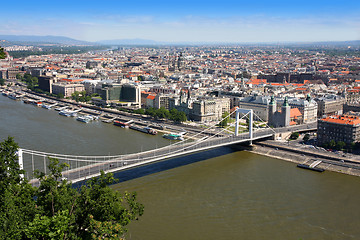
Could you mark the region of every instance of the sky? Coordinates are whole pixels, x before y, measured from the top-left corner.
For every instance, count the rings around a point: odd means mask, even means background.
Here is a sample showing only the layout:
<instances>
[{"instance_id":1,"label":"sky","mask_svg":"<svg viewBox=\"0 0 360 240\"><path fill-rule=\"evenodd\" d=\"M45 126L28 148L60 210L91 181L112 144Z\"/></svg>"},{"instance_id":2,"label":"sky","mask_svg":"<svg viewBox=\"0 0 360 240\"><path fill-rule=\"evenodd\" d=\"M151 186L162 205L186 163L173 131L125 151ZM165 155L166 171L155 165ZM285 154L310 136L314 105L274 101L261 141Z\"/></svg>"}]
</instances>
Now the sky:
<instances>
[{"instance_id":1,"label":"sky","mask_svg":"<svg viewBox=\"0 0 360 240\"><path fill-rule=\"evenodd\" d=\"M146 39L164 42L232 42L303 42L360 40L360 0L347 1L317 0L288 1L276 0L250 0L246 1L238 0L199 0L156 1L130 0L71 0L53 1L19 0L17 1L3 1L0 5L1 12L0 19L0 35L45 35L64 36L87 41L94 41L118 39Z\"/></svg>"}]
</instances>

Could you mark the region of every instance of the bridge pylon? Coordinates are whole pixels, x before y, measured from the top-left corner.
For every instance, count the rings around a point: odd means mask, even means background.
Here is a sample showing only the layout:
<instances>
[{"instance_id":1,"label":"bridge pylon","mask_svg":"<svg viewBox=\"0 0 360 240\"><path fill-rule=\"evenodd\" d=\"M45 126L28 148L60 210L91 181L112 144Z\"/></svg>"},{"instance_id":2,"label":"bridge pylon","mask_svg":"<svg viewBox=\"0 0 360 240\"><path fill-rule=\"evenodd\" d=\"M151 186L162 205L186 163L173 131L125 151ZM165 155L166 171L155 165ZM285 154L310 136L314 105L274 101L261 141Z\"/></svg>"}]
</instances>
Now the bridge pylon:
<instances>
[{"instance_id":1,"label":"bridge pylon","mask_svg":"<svg viewBox=\"0 0 360 240\"><path fill-rule=\"evenodd\" d=\"M248 115L249 123L249 141L250 145L252 145L253 135L253 110L251 109L246 109L238 108L236 111L236 115L235 132L235 136L238 136L239 134L239 127L240 113L243 114Z\"/></svg>"}]
</instances>

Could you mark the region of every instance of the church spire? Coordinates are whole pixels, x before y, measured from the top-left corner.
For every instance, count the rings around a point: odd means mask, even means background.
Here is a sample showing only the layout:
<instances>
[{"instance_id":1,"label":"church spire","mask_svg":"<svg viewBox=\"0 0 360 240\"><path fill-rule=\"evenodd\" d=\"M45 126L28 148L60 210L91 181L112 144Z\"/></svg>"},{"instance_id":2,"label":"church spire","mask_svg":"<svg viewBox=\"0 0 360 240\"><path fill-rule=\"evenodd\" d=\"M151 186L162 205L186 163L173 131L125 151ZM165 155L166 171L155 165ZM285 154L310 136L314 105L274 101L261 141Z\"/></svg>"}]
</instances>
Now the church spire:
<instances>
[{"instance_id":1,"label":"church spire","mask_svg":"<svg viewBox=\"0 0 360 240\"><path fill-rule=\"evenodd\" d=\"M285 107L289 106L288 101L287 95L284 100L283 106Z\"/></svg>"}]
</instances>

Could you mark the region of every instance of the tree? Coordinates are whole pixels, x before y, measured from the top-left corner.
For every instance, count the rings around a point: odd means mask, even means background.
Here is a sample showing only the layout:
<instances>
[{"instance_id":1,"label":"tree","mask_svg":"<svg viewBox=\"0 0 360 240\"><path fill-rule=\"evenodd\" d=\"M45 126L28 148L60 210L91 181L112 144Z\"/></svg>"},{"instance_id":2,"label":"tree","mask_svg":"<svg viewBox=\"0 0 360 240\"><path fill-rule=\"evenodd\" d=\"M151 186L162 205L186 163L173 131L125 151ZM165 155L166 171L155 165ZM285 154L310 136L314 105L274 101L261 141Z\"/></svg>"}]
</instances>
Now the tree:
<instances>
[{"instance_id":1,"label":"tree","mask_svg":"<svg viewBox=\"0 0 360 240\"><path fill-rule=\"evenodd\" d=\"M170 113L170 119L174 121L175 122L182 123L180 122L185 122L187 120L187 116L186 116L185 112L179 111L177 109L173 108L174 109L171 109L169 113Z\"/></svg>"},{"instance_id":2,"label":"tree","mask_svg":"<svg viewBox=\"0 0 360 240\"><path fill-rule=\"evenodd\" d=\"M73 188L70 182L62 177L62 169L68 165L64 163L60 163L58 159L50 158L49 172L48 176L41 172L35 173L40 185L39 187L32 187L27 180L20 177L25 172L20 169L16 153L18 147L12 138L7 138L0 146L0 227L0 239L119 239L126 231L126 225L143 214L144 206L136 201L136 193L129 193L121 194L107 186L114 182L113 175L102 172L100 177L91 179L79 189Z\"/></svg>"},{"instance_id":3,"label":"tree","mask_svg":"<svg viewBox=\"0 0 360 240\"><path fill-rule=\"evenodd\" d=\"M0 47L0 59L4 59L8 56L7 55L5 51L4 48Z\"/></svg>"},{"instance_id":4,"label":"tree","mask_svg":"<svg viewBox=\"0 0 360 240\"><path fill-rule=\"evenodd\" d=\"M23 76L19 73L16 74L16 79L21 80L23 80Z\"/></svg>"},{"instance_id":5,"label":"tree","mask_svg":"<svg viewBox=\"0 0 360 240\"><path fill-rule=\"evenodd\" d=\"M290 137L291 140L295 140L299 138L300 134L297 132L293 132Z\"/></svg>"},{"instance_id":6,"label":"tree","mask_svg":"<svg viewBox=\"0 0 360 240\"><path fill-rule=\"evenodd\" d=\"M328 148L334 149L336 147L336 143L335 140L331 140L328 145L330 147Z\"/></svg>"},{"instance_id":7,"label":"tree","mask_svg":"<svg viewBox=\"0 0 360 240\"><path fill-rule=\"evenodd\" d=\"M144 113L145 115L145 110L141 108L134 110L134 113L143 115Z\"/></svg>"},{"instance_id":8,"label":"tree","mask_svg":"<svg viewBox=\"0 0 360 240\"><path fill-rule=\"evenodd\" d=\"M64 94L62 93L58 93L57 96L57 98L62 99L64 98Z\"/></svg>"},{"instance_id":9,"label":"tree","mask_svg":"<svg viewBox=\"0 0 360 240\"><path fill-rule=\"evenodd\" d=\"M224 127L226 127L228 124L230 120L230 117L228 112L224 112L222 116L223 120L219 123L219 126Z\"/></svg>"},{"instance_id":10,"label":"tree","mask_svg":"<svg viewBox=\"0 0 360 240\"><path fill-rule=\"evenodd\" d=\"M344 147L346 146L346 143L342 141L338 141L336 144L336 148L337 150L341 150L345 148Z\"/></svg>"},{"instance_id":11,"label":"tree","mask_svg":"<svg viewBox=\"0 0 360 240\"><path fill-rule=\"evenodd\" d=\"M306 142L310 139L310 134L306 133L303 138L303 141Z\"/></svg>"},{"instance_id":12,"label":"tree","mask_svg":"<svg viewBox=\"0 0 360 240\"><path fill-rule=\"evenodd\" d=\"M33 199L34 195L34 188L28 183L26 179L21 179L21 174L24 174L24 171L20 169L17 156L18 146L10 136L9 138L0 143L0 227L0 239L20 239L24 237L24 229L26 229L28 224L35 215L35 203Z\"/></svg>"},{"instance_id":13,"label":"tree","mask_svg":"<svg viewBox=\"0 0 360 240\"><path fill-rule=\"evenodd\" d=\"M145 114L150 116L155 117L156 113L154 108L149 108L145 110Z\"/></svg>"},{"instance_id":14,"label":"tree","mask_svg":"<svg viewBox=\"0 0 360 240\"><path fill-rule=\"evenodd\" d=\"M159 107L161 108L155 110L155 114L156 118L162 119L166 118L166 119L170 118L170 114L168 110L163 107Z\"/></svg>"},{"instance_id":15,"label":"tree","mask_svg":"<svg viewBox=\"0 0 360 240\"><path fill-rule=\"evenodd\" d=\"M3 86L5 85L5 80L2 78L0 78L0 85Z\"/></svg>"}]
</instances>

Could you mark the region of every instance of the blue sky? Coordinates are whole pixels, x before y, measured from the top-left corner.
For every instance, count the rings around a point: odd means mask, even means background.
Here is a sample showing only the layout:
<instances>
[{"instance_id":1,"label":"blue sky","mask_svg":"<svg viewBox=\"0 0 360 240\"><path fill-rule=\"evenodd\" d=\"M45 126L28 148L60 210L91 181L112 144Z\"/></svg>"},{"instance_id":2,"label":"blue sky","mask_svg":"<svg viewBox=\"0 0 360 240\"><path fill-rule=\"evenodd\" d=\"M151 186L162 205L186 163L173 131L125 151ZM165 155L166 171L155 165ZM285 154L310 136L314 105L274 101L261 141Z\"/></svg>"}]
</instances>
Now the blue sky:
<instances>
[{"instance_id":1,"label":"blue sky","mask_svg":"<svg viewBox=\"0 0 360 240\"><path fill-rule=\"evenodd\" d=\"M139 38L170 42L260 42L317 41L360 40L360 1L307 0L299 1L265 1L219 0L197 1L193 0L163 1L99 0L95 1L91 0L85 1L81 0L41 1L17 1L5 1L1 3L2 14L0 18L0 34L19 35L54 35L71 37L76 39L92 41L112 39L124 39Z\"/></svg>"}]
</instances>

